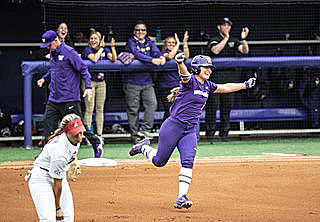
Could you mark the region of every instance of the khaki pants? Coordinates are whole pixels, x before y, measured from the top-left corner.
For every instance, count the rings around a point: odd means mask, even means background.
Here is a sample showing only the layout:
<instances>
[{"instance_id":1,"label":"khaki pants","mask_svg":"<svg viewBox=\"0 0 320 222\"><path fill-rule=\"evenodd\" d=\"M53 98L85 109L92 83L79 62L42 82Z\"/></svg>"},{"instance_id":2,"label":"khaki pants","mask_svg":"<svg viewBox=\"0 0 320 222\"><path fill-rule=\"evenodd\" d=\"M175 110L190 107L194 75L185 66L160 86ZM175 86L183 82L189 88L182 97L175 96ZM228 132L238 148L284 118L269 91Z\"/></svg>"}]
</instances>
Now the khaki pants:
<instances>
[{"instance_id":1,"label":"khaki pants","mask_svg":"<svg viewBox=\"0 0 320 222\"><path fill-rule=\"evenodd\" d=\"M84 100L85 102L85 107L84 122L88 127L90 129L92 121L92 117L94 109L95 109L96 114L95 116L97 132L97 135L101 136L103 131L104 111L104 107L106 96L106 82L104 81L99 82L93 81L91 81L92 91L92 98L90 102L86 96ZM82 80L82 85L81 85L83 92L85 89L85 84L84 80Z\"/></svg>"}]
</instances>

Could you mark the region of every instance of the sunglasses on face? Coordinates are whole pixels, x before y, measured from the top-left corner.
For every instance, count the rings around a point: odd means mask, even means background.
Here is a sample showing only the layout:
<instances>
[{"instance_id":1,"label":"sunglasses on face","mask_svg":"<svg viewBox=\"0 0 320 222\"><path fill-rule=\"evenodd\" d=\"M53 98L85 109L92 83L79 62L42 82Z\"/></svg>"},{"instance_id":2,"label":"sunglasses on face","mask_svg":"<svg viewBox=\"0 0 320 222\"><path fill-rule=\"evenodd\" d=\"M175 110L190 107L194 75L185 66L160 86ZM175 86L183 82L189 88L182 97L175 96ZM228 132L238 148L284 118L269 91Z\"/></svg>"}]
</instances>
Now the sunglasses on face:
<instances>
[{"instance_id":1,"label":"sunglasses on face","mask_svg":"<svg viewBox=\"0 0 320 222\"><path fill-rule=\"evenodd\" d=\"M145 29L134 29L134 31L139 32L145 32L147 30Z\"/></svg>"}]
</instances>

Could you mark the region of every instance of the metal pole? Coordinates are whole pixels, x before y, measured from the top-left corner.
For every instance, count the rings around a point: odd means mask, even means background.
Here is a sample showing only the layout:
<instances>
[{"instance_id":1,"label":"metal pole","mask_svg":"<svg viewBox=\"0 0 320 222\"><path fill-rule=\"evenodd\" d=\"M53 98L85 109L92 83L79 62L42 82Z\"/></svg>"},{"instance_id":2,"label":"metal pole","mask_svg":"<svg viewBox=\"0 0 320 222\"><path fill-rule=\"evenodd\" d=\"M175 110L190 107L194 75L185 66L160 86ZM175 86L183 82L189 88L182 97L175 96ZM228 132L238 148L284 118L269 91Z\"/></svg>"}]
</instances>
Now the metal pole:
<instances>
[{"instance_id":1,"label":"metal pole","mask_svg":"<svg viewBox=\"0 0 320 222\"><path fill-rule=\"evenodd\" d=\"M25 72L24 79L24 125L24 147L27 149L31 149L32 147L32 74L26 74Z\"/></svg>"}]
</instances>

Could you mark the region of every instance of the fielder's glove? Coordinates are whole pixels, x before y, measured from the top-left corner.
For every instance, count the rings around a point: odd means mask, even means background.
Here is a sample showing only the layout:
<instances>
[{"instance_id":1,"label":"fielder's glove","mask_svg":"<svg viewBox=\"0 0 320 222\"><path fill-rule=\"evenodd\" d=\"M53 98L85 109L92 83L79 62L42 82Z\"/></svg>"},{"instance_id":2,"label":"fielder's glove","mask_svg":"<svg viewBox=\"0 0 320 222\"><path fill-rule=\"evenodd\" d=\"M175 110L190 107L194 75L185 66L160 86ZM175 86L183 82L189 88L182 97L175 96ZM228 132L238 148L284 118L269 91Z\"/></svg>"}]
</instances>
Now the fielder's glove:
<instances>
[{"instance_id":1,"label":"fielder's glove","mask_svg":"<svg viewBox=\"0 0 320 222\"><path fill-rule=\"evenodd\" d=\"M78 163L78 159L76 158L71 164L69 169L67 173L67 176L68 180L75 181L76 181L78 177L79 177L81 173L80 164Z\"/></svg>"},{"instance_id":2,"label":"fielder's glove","mask_svg":"<svg viewBox=\"0 0 320 222\"><path fill-rule=\"evenodd\" d=\"M250 78L249 80L245 81L245 84L247 89L250 88L254 87L256 83L256 78Z\"/></svg>"}]
</instances>

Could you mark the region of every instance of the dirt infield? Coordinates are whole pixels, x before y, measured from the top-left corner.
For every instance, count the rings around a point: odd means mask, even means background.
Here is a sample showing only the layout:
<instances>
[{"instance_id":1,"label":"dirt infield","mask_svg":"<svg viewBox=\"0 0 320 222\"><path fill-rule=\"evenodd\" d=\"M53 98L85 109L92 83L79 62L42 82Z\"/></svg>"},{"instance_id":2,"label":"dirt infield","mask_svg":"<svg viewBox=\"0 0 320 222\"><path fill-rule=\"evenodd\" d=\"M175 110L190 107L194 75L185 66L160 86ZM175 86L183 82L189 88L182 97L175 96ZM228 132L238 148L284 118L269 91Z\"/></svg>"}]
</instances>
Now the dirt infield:
<instances>
[{"instance_id":1,"label":"dirt infield","mask_svg":"<svg viewBox=\"0 0 320 222\"><path fill-rule=\"evenodd\" d=\"M197 221L228 221L233 222L244 221L275 222L298 221L320 221L320 157L284 157L245 158L222 158L197 160L194 169L192 182L189 196L194 204L190 209L177 210L172 207L177 195L177 185L179 166L178 161L172 161L166 166L162 168L155 168L149 163L141 161L121 162L115 167L82 167L82 174L77 182L70 182L71 187L74 197L76 221L86 222L115 221ZM14 222L27 221L37 221L37 217L26 182L22 181L24 174L30 167L31 163L20 163L16 164L0 164L0 176L2 180L0 184L0 221L10 221Z\"/></svg>"}]
</instances>

